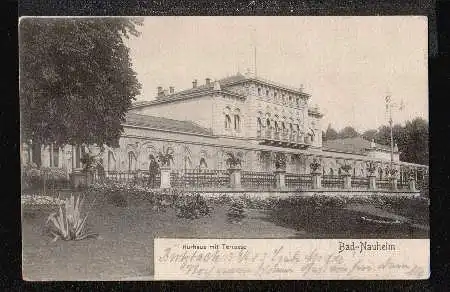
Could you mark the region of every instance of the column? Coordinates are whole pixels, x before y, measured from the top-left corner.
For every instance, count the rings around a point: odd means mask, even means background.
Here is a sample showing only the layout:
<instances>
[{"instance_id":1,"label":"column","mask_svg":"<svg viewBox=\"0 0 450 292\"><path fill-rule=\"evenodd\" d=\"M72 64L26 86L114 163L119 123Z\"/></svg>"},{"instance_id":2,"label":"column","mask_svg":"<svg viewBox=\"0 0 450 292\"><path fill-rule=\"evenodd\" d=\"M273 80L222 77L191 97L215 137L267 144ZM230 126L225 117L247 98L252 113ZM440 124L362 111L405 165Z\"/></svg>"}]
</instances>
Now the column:
<instances>
[{"instance_id":1,"label":"column","mask_svg":"<svg viewBox=\"0 0 450 292\"><path fill-rule=\"evenodd\" d=\"M285 184L285 177L286 171L284 170L277 170L275 171L276 185L277 189L285 189L286 185Z\"/></svg>"},{"instance_id":2,"label":"column","mask_svg":"<svg viewBox=\"0 0 450 292\"><path fill-rule=\"evenodd\" d=\"M241 169L229 169L230 175L230 184L232 188L240 188L241 186Z\"/></svg>"},{"instance_id":3,"label":"column","mask_svg":"<svg viewBox=\"0 0 450 292\"><path fill-rule=\"evenodd\" d=\"M377 189L376 184L376 175L374 174L369 174L369 189L371 190L375 190Z\"/></svg>"}]
</instances>

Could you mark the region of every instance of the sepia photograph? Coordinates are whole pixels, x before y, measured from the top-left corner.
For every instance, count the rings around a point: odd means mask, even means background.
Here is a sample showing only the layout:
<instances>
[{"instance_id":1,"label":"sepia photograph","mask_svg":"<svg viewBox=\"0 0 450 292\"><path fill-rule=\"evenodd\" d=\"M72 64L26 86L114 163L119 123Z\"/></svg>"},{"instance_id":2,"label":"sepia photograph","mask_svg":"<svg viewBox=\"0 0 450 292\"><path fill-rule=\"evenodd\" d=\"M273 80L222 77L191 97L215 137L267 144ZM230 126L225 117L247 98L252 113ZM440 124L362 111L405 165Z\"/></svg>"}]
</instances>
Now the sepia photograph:
<instances>
[{"instance_id":1,"label":"sepia photograph","mask_svg":"<svg viewBox=\"0 0 450 292\"><path fill-rule=\"evenodd\" d=\"M29 281L47 281L192 279L243 278L269 279L332 278L340 271L350 278L359 279L372 276L365 273L369 270L380 277L390 278L402 274L422 278L427 272L418 264L395 262L385 254L396 254L411 241L422 265L429 268L429 204L428 29L427 17L417 16L289 17L147 16L143 17L22 17L19 21L19 56L22 259L23 279ZM293 267L265 266L266 255L259 266L253 262L233 270L211 266L202 270L197 266L173 266L183 256L173 255L167 243L187 251L206 249L240 252L244 250L272 254L272 262L300 263L293 252L279 261L274 259L283 249L293 251L295 246L289 240L303 240L308 248L333 249L339 257L349 251L381 260L368 268L357 263L345 267L337 258L332 269L321 275L299 275ZM232 265L228 260L217 251L216 260ZM160 263L162 275L154 277ZM273 252L264 244L274 242ZM312 254L299 254L303 257L311 260Z\"/></svg>"}]
</instances>

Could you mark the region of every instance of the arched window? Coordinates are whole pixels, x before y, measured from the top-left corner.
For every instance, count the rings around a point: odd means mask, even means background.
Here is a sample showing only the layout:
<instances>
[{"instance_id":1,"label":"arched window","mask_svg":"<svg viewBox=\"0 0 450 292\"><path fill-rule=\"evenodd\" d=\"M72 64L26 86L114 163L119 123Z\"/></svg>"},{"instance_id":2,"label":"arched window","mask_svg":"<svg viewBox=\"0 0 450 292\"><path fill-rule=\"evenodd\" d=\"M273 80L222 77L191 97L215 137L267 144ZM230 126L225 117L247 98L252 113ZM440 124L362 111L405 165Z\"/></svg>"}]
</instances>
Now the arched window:
<instances>
[{"instance_id":1,"label":"arched window","mask_svg":"<svg viewBox=\"0 0 450 292\"><path fill-rule=\"evenodd\" d=\"M330 167L329 174L329 175L333 176L334 174L334 170L331 168Z\"/></svg>"},{"instance_id":2,"label":"arched window","mask_svg":"<svg viewBox=\"0 0 450 292\"><path fill-rule=\"evenodd\" d=\"M230 129L231 127L231 119L229 115L227 113L225 116L225 129Z\"/></svg>"},{"instance_id":3,"label":"arched window","mask_svg":"<svg viewBox=\"0 0 450 292\"><path fill-rule=\"evenodd\" d=\"M278 132L278 122L276 121L275 120L274 125L275 131Z\"/></svg>"},{"instance_id":4,"label":"arched window","mask_svg":"<svg viewBox=\"0 0 450 292\"><path fill-rule=\"evenodd\" d=\"M238 131L240 130L240 119L239 115L234 115L234 128L237 132Z\"/></svg>"},{"instance_id":5,"label":"arched window","mask_svg":"<svg viewBox=\"0 0 450 292\"><path fill-rule=\"evenodd\" d=\"M257 121L257 131L261 131L262 127L262 123L260 118L258 116Z\"/></svg>"},{"instance_id":6,"label":"arched window","mask_svg":"<svg viewBox=\"0 0 450 292\"><path fill-rule=\"evenodd\" d=\"M285 122L282 122L281 127L282 125L282 131L285 132L286 131Z\"/></svg>"},{"instance_id":7,"label":"arched window","mask_svg":"<svg viewBox=\"0 0 450 292\"><path fill-rule=\"evenodd\" d=\"M133 171L136 170L136 157L134 153L130 151L128 154L128 167L129 165L128 169L129 171Z\"/></svg>"},{"instance_id":8,"label":"arched window","mask_svg":"<svg viewBox=\"0 0 450 292\"><path fill-rule=\"evenodd\" d=\"M200 161L199 165L200 169L205 169L207 168L207 164L205 159L203 156L200 160Z\"/></svg>"},{"instance_id":9,"label":"arched window","mask_svg":"<svg viewBox=\"0 0 450 292\"><path fill-rule=\"evenodd\" d=\"M271 124L269 118L266 119L266 124L267 128L270 128Z\"/></svg>"},{"instance_id":10,"label":"arched window","mask_svg":"<svg viewBox=\"0 0 450 292\"><path fill-rule=\"evenodd\" d=\"M261 96L261 88L258 88L258 96Z\"/></svg>"},{"instance_id":11,"label":"arched window","mask_svg":"<svg viewBox=\"0 0 450 292\"><path fill-rule=\"evenodd\" d=\"M266 96L269 97L269 90L266 90Z\"/></svg>"}]
</instances>

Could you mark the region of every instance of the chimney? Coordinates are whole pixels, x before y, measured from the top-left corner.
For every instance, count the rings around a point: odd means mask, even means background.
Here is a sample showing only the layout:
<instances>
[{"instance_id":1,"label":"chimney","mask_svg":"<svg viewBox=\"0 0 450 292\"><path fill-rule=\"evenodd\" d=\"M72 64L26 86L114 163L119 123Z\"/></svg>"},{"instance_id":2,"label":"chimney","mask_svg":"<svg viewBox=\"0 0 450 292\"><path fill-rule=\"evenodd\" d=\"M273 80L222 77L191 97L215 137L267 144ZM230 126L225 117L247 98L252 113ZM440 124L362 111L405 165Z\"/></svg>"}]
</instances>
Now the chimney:
<instances>
[{"instance_id":1,"label":"chimney","mask_svg":"<svg viewBox=\"0 0 450 292\"><path fill-rule=\"evenodd\" d=\"M195 88L197 87L197 79L196 79L192 82L193 88Z\"/></svg>"},{"instance_id":2,"label":"chimney","mask_svg":"<svg viewBox=\"0 0 450 292\"><path fill-rule=\"evenodd\" d=\"M174 87L172 86L169 87L169 92L170 94L174 94Z\"/></svg>"},{"instance_id":3,"label":"chimney","mask_svg":"<svg viewBox=\"0 0 450 292\"><path fill-rule=\"evenodd\" d=\"M157 89L157 96L161 96L163 93L163 88L160 86L158 86Z\"/></svg>"},{"instance_id":4,"label":"chimney","mask_svg":"<svg viewBox=\"0 0 450 292\"><path fill-rule=\"evenodd\" d=\"M206 78L205 81L206 81L206 85L209 86L211 81L211 79L210 78Z\"/></svg>"}]
</instances>

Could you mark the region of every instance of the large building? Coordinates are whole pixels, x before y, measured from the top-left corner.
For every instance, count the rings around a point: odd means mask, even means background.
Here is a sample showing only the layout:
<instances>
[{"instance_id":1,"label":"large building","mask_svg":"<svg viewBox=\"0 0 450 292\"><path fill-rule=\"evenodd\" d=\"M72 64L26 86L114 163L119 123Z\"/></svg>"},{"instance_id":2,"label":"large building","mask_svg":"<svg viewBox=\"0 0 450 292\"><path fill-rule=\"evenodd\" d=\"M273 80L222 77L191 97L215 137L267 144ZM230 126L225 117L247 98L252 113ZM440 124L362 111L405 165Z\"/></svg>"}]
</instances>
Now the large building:
<instances>
[{"instance_id":1,"label":"large building","mask_svg":"<svg viewBox=\"0 0 450 292\"><path fill-rule=\"evenodd\" d=\"M214 81L207 77L200 85L196 79L192 83L192 88L176 92L172 86L168 90L158 87L154 100L134 103L127 114L124 132L119 142L120 148L108 148L104 151L102 161L105 171L110 172L118 171L123 172L148 169L150 155L154 156L165 147L172 147L175 155L173 169L226 169L226 153L230 151L243 153L242 170L271 172L275 169L274 156L278 153L285 153L287 158L286 173L310 173L309 165L315 159L321 160L321 171L327 175L340 173L340 168L344 163L352 165L353 176L366 176L366 161L376 161L378 166L377 176L386 176L386 168L391 162L391 151L389 146L381 145L359 138L322 141L322 114L318 107L311 106L311 96L300 88L292 88L249 74L239 74ZM65 168L69 173L82 167L80 160L84 147L67 146L57 149L51 146L24 147L24 162L32 161L44 166ZM395 165L401 170L410 168L427 171L427 167L399 161L399 153L396 146L393 155Z\"/></svg>"}]
</instances>

